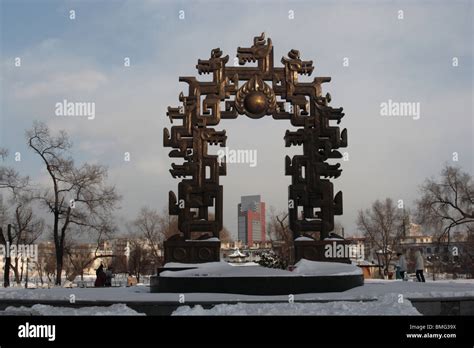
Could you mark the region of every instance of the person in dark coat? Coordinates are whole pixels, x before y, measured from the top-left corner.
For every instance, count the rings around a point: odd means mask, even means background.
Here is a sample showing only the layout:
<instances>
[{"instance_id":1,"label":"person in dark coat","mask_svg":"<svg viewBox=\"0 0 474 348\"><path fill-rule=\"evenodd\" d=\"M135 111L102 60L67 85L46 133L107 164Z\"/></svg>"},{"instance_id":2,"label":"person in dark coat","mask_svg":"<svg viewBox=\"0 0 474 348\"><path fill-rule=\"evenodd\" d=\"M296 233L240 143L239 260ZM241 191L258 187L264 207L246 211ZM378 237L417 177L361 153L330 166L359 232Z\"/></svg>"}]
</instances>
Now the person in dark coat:
<instances>
[{"instance_id":1,"label":"person in dark coat","mask_svg":"<svg viewBox=\"0 0 474 348\"><path fill-rule=\"evenodd\" d=\"M105 287L106 275L103 269L103 266L102 263L96 271L96 274L95 287Z\"/></svg>"},{"instance_id":2,"label":"person in dark coat","mask_svg":"<svg viewBox=\"0 0 474 348\"><path fill-rule=\"evenodd\" d=\"M398 254L397 252L398 260L398 265L399 269L400 277L402 280L406 280L405 277L405 275L407 271L407 264L406 259L404 253L400 252Z\"/></svg>"}]
</instances>

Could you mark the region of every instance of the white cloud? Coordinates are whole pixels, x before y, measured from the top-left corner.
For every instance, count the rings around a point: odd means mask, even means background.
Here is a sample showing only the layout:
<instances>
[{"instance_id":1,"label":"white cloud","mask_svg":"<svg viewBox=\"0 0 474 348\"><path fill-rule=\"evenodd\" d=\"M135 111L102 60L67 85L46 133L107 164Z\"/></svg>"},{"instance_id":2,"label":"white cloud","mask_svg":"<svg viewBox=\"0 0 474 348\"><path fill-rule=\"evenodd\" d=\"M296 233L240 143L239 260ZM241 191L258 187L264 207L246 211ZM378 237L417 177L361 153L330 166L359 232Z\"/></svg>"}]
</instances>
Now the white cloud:
<instances>
[{"instance_id":1,"label":"white cloud","mask_svg":"<svg viewBox=\"0 0 474 348\"><path fill-rule=\"evenodd\" d=\"M49 76L45 76L45 79L41 81L31 81L28 83L18 83L13 86L14 93L17 98L22 99L38 98L39 97L63 95L63 96L72 95L83 92L92 93L97 93L99 88L100 87L105 85L107 81L107 77L102 72L91 70L83 70L83 71L64 73L59 73Z\"/></svg>"}]
</instances>

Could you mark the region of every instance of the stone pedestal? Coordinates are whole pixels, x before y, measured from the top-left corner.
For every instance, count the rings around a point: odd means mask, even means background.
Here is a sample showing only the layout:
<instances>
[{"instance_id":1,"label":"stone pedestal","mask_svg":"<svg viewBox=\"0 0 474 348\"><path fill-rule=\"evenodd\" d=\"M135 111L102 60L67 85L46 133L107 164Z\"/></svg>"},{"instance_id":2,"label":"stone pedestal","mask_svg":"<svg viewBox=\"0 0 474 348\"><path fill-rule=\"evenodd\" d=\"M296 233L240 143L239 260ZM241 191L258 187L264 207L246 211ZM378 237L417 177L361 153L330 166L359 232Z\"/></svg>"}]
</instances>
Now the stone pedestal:
<instances>
[{"instance_id":1,"label":"stone pedestal","mask_svg":"<svg viewBox=\"0 0 474 348\"><path fill-rule=\"evenodd\" d=\"M346 263L351 263L350 259L348 255L342 255L337 251L341 251L341 248L346 248L346 245L350 245L352 242L341 239L336 240L324 240L320 241L314 240L294 240L295 254L295 263L304 258L305 259L313 261L337 262Z\"/></svg>"},{"instance_id":2,"label":"stone pedestal","mask_svg":"<svg viewBox=\"0 0 474 348\"><path fill-rule=\"evenodd\" d=\"M169 262L188 263L193 263L216 262L220 261L220 241L216 240L208 241L210 240L185 240L181 237L179 238L171 238L164 242L164 258L165 264Z\"/></svg>"},{"instance_id":3,"label":"stone pedestal","mask_svg":"<svg viewBox=\"0 0 474 348\"><path fill-rule=\"evenodd\" d=\"M205 276L200 276L199 271L184 272L201 266L192 264L219 261L220 251L220 241L214 239L186 240L182 237L175 236L164 242L165 254L165 263L174 262L179 262L183 265L171 265L158 270L158 274L150 278L150 291L162 293L226 293L250 295L281 295L324 292L341 292L364 284L364 278L362 274L343 274L316 276L309 274L300 274L284 270L269 269L257 266L249 266L254 268L251 272L242 274L214 274L210 273ZM349 241L342 240L332 241L301 240L295 242L295 249L297 261L303 258L315 261L340 262L350 263L350 258L334 257L326 257L325 250L327 244L333 247L339 245L350 245ZM235 271L244 270L250 267L231 267ZM177 272L170 276L169 272Z\"/></svg>"},{"instance_id":4,"label":"stone pedestal","mask_svg":"<svg viewBox=\"0 0 474 348\"><path fill-rule=\"evenodd\" d=\"M150 279L150 292L155 293L224 293L250 295L283 295L308 293L341 292L364 284L364 279L362 275L320 276L294 275L289 272L290 276L262 276L240 277L204 277L152 276Z\"/></svg>"}]
</instances>

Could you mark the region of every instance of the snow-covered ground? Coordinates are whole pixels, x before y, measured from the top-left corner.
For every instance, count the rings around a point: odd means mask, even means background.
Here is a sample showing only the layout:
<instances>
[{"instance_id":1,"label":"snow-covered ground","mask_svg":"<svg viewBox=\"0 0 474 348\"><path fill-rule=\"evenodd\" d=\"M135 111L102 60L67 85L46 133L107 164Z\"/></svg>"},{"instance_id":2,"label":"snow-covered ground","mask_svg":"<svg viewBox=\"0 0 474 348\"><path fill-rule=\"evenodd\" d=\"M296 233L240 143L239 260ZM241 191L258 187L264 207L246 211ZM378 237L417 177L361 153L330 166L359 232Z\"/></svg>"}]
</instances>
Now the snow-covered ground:
<instances>
[{"instance_id":1,"label":"snow-covered ground","mask_svg":"<svg viewBox=\"0 0 474 348\"><path fill-rule=\"evenodd\" d=\"M11 306L6 308L4 312L0 312L3 315L19 315L26 316L30 315L39 316L129 316L146 315L142 313L139 313L123 304L114 304L110 306L94 306L78 308L62 307L51 306L49 305L36 304L31 307L23 307L25 306L15 307Z\"/></svg>"},{"instance_id":2,"label":"snow-covered ground","mask_svg":"<svg viewBox=\"0 0 474 348\"><path fill-rule=\"evenodd\" d=\"M319 293L294 295L294 303L288 303L289 296L261 296L230 294L204 293L186 293L184 305L175 311L175 315L301 315L415 315L419 314L411 304L409 299L424 298L453 297L474 297L474 280L439 281L422 283L387 280L366 280L365 285L338 293ZM42 302L30 308L9 308L0 315L134 315L140 314L125 305L144 301L178 303L182 294L172 293L149 293L149 287L142 285L131 287L103 288L72 288L26 289L14 288L0 289L0 299L20 299ZM55 307L48 305L48 300L61 300L65 302L71 300L71 294L75 296L75 301L90 301L98 303L96 307L73 308L61 307ZM221 302L238 302L243 301L251 303L225 304L220 304L209 310L204 310L200 305L189 307L186 303ZM326 301L329 303L297 303L300 301ZM400 295L403 295L403 300L400 304ZM362 302L360 300L376 300ZM109 307L97 307L101 305Z\"/></svg>"},{"instance_id":3,"label":"snow-covered ground","mask_svg":"<svg viewBox=\"0 0 474 348\"><path fill-rule=\"evenodd\" d=\"M355 302L342 301L322 303L251 303L225 304L219 304L210 309L204 309L201 305L192 306L180 306L172 315L180 316L185 315L290 315L393 315L421 315L414 307L408 299L399 304L398 297L394 294L388 294L376 301L362 302L361 301Z\"/></svg>"},{"instance_id":4,"label":"snow-covered ground","mask_svg":"<svg viewBox=\"0 0 474 348\"><path fill-rule=\"evenodd\" d=\"M331 276L354 275L362 275L362 269L356 265L340 263L332 262L320 262L301 259L295 266L293 273L304 276Z\"/></svg>"},{"instance_id":5,"label":"snow-covered ground","mask_svg":"<svg viewBox=\"0 0 474 348\"><path fill-rule=\"evenodd\" d=\"M299 294L290 294L278 296L265 296L213 293L150 293L149 287L142 284L137 286L104 288L56 287L49 289L27 289L15 287L0 290L0 300L18 300L17 308L9 307L0 314L11 315L139 315L131 308L139 302L156 302L182 305L173 314L180 315L336 315L420 315L412 305L409 299L424 298L457 297L474 297L474 280L462 280L417 282L396 280L365 280L365 284L343 292ZM222 262L195 265L195 269L162 272L161 276L215 277L252 276L281 276L294 277L298 276L361 275L360 267L348 264L320 262L301 260L293 272L277 269L270 269L255 265L237 266ZM204 309L199 305L189 307L194 304L219 303L211 309ZM79 305L85 304L83 308L68 308L67 303L73 300ZM31 308L21 307L21 300L30 300L34 304ZM173 263L165 266L172 268L190 267L187 265ZM51 307L53 301L64 301L64 307ZM62 305L56 302L55 306Z\"/></svg>"},{"instance_id":6,"label":"snow-covered ground","mask_svg":"<svg viewBox=\"0 0 474 348\"><path fill-rule=\"evenodd\" d=\"M428 281L424 283L395 280L365 280L365 285L342 292L326 293L294 294L295 301L302 300L351 300L376 299L388 294L402 294L406 298L461 297L465 296L474 297L474 279L467 280ZM132 287L100 288L62 288L40 289L0 288L0 299L60 300L70 301L70 295L74 295L76 301L87 301L108 302L112 301L116 303L149 301L154 302L175 302L179 300L180 293L149 293L149 287L141 285ZM186 293L185 297L187 302L222 301L287 301L289 297L284 295L272 296L265 296L213 293Z\"/></svg>"}]
</instances>

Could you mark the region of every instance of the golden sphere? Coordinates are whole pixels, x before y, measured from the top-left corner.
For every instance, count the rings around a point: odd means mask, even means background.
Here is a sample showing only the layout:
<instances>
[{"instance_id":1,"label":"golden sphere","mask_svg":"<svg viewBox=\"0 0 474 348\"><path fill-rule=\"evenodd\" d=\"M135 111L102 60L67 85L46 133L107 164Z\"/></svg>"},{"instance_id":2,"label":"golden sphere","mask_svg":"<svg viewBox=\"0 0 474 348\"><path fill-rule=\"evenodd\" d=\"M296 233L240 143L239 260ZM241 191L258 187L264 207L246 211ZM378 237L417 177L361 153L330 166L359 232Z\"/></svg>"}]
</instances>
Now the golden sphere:
<instances>
[{"instance_id":1,"label":"golden sphere","mask_svg":"<svg viewBox=\"0 0 474 348\"><path fill-rule=\"evenodd\" d=\"M244 102L244 106L247 111L252 114L258 116L262 115L266 110L267 108L267 98L262 92L256 91L250 93L245 97Z\"/></svg>"}]
</instances>

